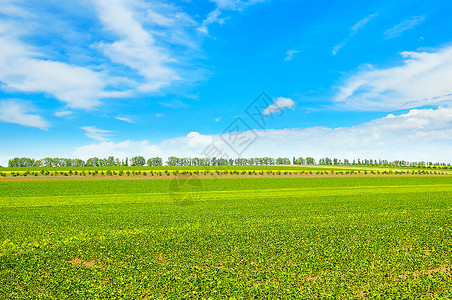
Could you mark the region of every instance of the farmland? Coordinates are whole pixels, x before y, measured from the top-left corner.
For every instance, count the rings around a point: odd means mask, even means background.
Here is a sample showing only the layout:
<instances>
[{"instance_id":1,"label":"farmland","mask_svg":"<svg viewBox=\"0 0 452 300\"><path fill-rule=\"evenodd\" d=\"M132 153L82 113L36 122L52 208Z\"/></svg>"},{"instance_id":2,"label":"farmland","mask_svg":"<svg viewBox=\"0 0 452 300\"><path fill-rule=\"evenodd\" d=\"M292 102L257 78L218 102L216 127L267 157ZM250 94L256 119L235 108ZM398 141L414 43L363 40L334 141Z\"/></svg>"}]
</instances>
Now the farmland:
<instances>
[{"instance_id":1,"label":"farmland","mask_svg":"<svg viewBox=\"0 0 452 300\"><path fill-rule=\"evenodd\" d=\"M305 298L324 297L355 298L359 297L450 298L452 283L452 178L448 176L400 176L273 178L209 178L137 180L0 181L0 298L98 298L102 297L125 298L213 298L292 297Z\"/></svg>"},{"instance_id":2,"label":"farmland","mask_svg":"<svg viewBox=\"0 0 452 300\"><path fill-rule=\"evenodd\" d=\"M121 166L99 167L29 167L25 168L17 167L13 167L0 169L0 178L22 178L26 177L56 179L55 177L78 178L100 179L121 178L147 178L152 179L188 177L193 175L205 178L222 177L294 177L355 175L359 176L408 175L452 175L451 167L431 166L418 167L402 166L327 166L316 165L314 166L280 165L278 166L186 166L133 167Z\"/></svg>"}]
</instances>

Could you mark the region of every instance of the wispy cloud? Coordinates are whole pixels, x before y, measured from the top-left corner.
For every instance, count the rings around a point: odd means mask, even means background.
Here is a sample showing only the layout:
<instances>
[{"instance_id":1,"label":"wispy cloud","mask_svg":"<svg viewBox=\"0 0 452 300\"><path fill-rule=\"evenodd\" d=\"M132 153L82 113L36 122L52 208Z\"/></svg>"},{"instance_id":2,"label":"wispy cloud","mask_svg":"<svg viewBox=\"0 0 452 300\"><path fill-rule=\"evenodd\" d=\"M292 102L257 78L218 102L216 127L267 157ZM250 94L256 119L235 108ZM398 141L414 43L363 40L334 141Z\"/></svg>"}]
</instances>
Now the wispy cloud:
<instances>
[{"instance_id":1,"label":"wispy cloud","mask_svg":"<svg viewBox=\"0 0 452 300\"><path fill-rule=\"evenodd\" d=\"M199 24L175 5L160 1L147 2L142 0L84 1L83 6L71 3L73 9L65 10L61 16L57 13L48 15L48 18L39 17L41 13L38 8L33 7L33 14L26 10L31 6L26 2L18 2L3 0L0 18L0 79L3 90L9 93L27 92L44 94L64 102L69 108L91 110L102 104L102 99L106 98L131 96L137 93L153 93L171 85L176 81L197 81L203 71L187 63L196 56L200 46L195 32ZM90 22L92 30L86 34L74 27L80 25L62 19L72 19L71 10L90 17L82 22ZM47 17L48 11L61 9L61 5L46 4L42 13ZM58 32L51 28L56 24L64 24L64 31ZM53 43L40 43L47 39ZM49 36L64 33L64 36ZM91 57L83 60L78 57ZM100 21L95 20L96 15Z\"/></svg>"},{"instance_id":2,"label":"wispy cloud","mask_svg":"<svg viewBox=\"0 0 452 300\"><path fill-rule=\"evenodd\" d=\"M259 3L268 2L268 0L210 0L213 2L221 9L236 10L242 10L247 8L248 7Z\"/></svg>"},{"instance_id":3,"label":"wispy cloud","mask_svg":"<svg viewBox=\"0 0 452 300\"><path fill-rule=\"evenodd\" d=\"M124 122L130 123L134 123L135 122L131 119L126 117L121 117L117 116L116 119Z\"/></svg>"},{"instance_id":4,"label":"wispy cloud","mask_svg":"<svg viewBox=\"0 0 452 300\"><path fill-rule=\"evenodd\" d=\"M354 25L353 25L351 29L350 36L352 36L356 34L363 28L373 19L378 16L378 13L374 13L361 20Z\"/></svg>"},{"instance_id":5,"label":"wispy cloud","mask_svg":"<svg viewBox=\"0 0 452 300\"><path fill-rule=\"evenodd\" d=\"M85 131L85 135L90 138L98 141L103 142L107 140L110 135L111 135L112 131L100 129L94 126L87 126L80 128Z\"/></svg>"},{"instance_id":6,"label":"wispy cloud","mask_svg":"<svg viewBox=\"0 0 452 300\"><path fill-rule=\"evenodd\" d=\"M62 111L55 112L54 116L55 115L57 117L64 117L69 116L73 114L73 111L64 110Z\"/></svg>"},{"instance_id":7,"label":"wispy cloud","mask_svg":"<svg viewBox=\"0 0 452 300\"><path fill-rule=\"evenodd\" d=\"M4 84L3 88L12 91L42 93L46 93L65 103L72 108L91 109L100 104L99 99L101 98L115 95L115 93L106 91L106 85L104 75L99 72L93 71L85 67L81 67L65 63L43 58L43 54L38 51L34 48L20 41L12 25L4 21L0 20L0 43L2 46L2 51L0 51L0 81Z\"/></svg>"},{"instance_id":8,"label":"wispy cloud","mask_svg":"<svg viewBox=\"0 0 452 300\"><path fill-rule=\"evenodd\" d=\"M425 16L414 16L404 21L385 31L384 36L385 34L385 39L389 39L397 37L402 35L402 33L406 31L411 29L420 24L425 20Z\"/></svg>"},{"instance_id":9,"label":"wispy cloud","mask_svg":"<svg viewBox=\"0 0 452 300\"><path fill-rule=\"evenodd\" d=\"M169 20L152 9L151 5L137 0L128 1L122 0L109 1L107 0L94 1L99 17L106 31L111 33L118 38L112 43L101 42L99 45L105 55L111 59L114 63L118 63L126 66L133 70L137 71L144 80L136 87L143 92L156 91L163 87L172 83L173 81L181 79L175 70L170 67L169 64L176 62L167 49L157 44L157 38L150 30L146 30L138 18L140 14L137 9L139 6L141 11L149 11L153 13L151 19L157 19L160 26L171 24Z\"/></svg>"},{"instance_id":10,"label":"wispy cloud","mask_svg":"<svg viewBox=\"0 0 452 300\"><path fill-rule=\"evenodd\" d=\"M452 76L452 47L448 47L435 52L401 52L404 60L400 66L383 69L376 69L371 67L364 71L359 71L347 78L340 87L335 99L337 105L346 109L361 110L388 111L421 107L427 105L436 105L452 103L452 87L450 79Z\"/></svg>"},{"instance_id":11,"label":"wispy cloud","mask_svg":"<svg viewBox=\"0 0 452 300\"><path fill-rule=\"evenodd\" d=\"M295 104L295 103L292 99L288 98L278 97L274 103L270 105L266 108L263 110L262 115L268 115L281 111L285 108L289 108L293 109L293 107Z\"/></svg>"},{"instance_id":12,"label":"wispy cloud","mask_svg":"<svg viewBox=\"0 0 452 300\"><path fill-rule=\"evenodd\" d=\"M334 46L333 46L332 50L332 54L335 55L347 44L347 41L343 41L345 42L342 42Z\"/></svg>"},{"instance_id":13,"label":"wispy cloud","mask_svg":"<svg viewBox=\"0 0 452 300\"><path fill-rule=\"evenodd\" d=\"M0 102L0 121L3 122L18 124L24 126L33 127L38 128L43 130L47 130L50 124L40 116L35 114L30 114L31 111L28 105L21 101L17 100L4 100Z\"/></svg>"},{"instance_id":14,"label":"wispy cloud","mask_svg":"<svg viewBox=\"0 0 452 300\"><path fill-rule=\"evenodd\" d=\"M171 100L163 101L158 102L159 104L163 106L168 107L175 109L187 107L187 104L186 104L180 100L176 99L175 100Z\"/></svg>"},{"instance_id":15,"label":"wispy cloud","mask_svg":"<svg viewBox=\"0 0 452 300\"><path fill-rule=\"evenodd\" d=\"M154 115L158 118L164 117L167 115L163 113L157 113Z\"/></svg>"},{"instance_id":16,"label":"wispy cloud","mask_svg":"<svg viewBox=\"0 0 452 300\"><path fill-rule=\"evenodd\" d=\"M286 52L286 57L284 59L285 61L289 61L293 59L291 58L293 58L295 54L300 53L300 51L296 50L290 50Z\"/></svg>"},{"instance_id":17,"label":"wispy cloud","mask_svg":"<svg viewBox=\"0 0 452 300\"><path fill-rule=\"evenodd\" d=\"M240 0L210 0L215 3L217 7L212 11L208 15L197 29L200 32L208 36L209 31L208 29L209 25L216 23L220 24L224 24L226 18L220 18L224 11L242 11L250 6L261 3L268 2L268 0L250 0L246 1Z\"/></svg>"},{"instance_id":18,"label":"wispy cloud","mask_svg":"<svg viewBox=\"0 0 452 300\"><path fill-rule=\"evenodd\" d=\"M370 15L359 21L351 27L349 35L345 40L338 44L332 47L332 54L335 55L347 44L349 40L368 24L371 20L378 16L378 13L374 13Z\"/></svg>"},{"instance_id":19,"label":"wispy cloud","mask_svg":"<svg viewBox=\"0 0 452 300\"><path fill-rule=\"evenodd\" d=\"M209 13L207 17L197 29L200 32L206 35L208 35L208 26L214 23L223 24L224 24L224 19L220 18L221 12L222 11L218 8L216 8L216 9Z\"/></svg>"}]
</instances>

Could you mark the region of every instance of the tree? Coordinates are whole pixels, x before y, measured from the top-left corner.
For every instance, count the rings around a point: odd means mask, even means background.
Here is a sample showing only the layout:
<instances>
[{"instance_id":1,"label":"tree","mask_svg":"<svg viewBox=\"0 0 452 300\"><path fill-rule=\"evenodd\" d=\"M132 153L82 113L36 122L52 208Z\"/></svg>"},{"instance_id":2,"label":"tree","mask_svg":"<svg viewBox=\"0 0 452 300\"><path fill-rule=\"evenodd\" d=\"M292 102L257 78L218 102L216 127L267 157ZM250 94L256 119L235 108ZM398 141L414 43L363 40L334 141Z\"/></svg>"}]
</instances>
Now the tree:
<instances>
[{"instance_id":1,"label":"tree","mask_svg":"<svg viewBox=\"0 0 452 300\"><path fill-rule=\"evenodd\" d=\"M149 158L147 161L147 165L150 166L162 166L162 158L158 157L153 157L155 158Z\"/></svg>"},{"instance_id":2,"label":"tree","mask_svg":"<svg viewBox=\"0 0 452 300\"><path fill-rule=\"evenodd\" d=\"M144 166L146 163L146 161L144 157L140 156L136 156L131 158L131 166Z\"/></svg>"}]
</instances>

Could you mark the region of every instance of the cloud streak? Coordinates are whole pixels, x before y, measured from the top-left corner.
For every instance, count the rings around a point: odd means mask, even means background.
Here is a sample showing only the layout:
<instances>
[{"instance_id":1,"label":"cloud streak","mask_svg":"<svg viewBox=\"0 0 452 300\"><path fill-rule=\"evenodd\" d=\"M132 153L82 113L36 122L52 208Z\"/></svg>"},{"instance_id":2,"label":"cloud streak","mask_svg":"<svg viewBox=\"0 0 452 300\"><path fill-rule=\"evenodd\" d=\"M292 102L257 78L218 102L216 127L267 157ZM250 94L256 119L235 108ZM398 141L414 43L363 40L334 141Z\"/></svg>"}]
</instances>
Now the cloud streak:
<instances>
[{"instance_id":1,"label":"cloud streak","mask_svg":"<svg viewBox=\"0 0 452 300\"><path fill-rule=\"evenodd\" d=\"M94 126L86 126L81 128L81 129L85 131L85 135L90 138L102 142L107 141L112 131L100 129Z\"/></svg>"},{"instance_id":2,"label":"cloud streak","mask_svg":"<svg viewBox=\"0 0 452 300\"><path fill-rule=\"evenodd\" d=\"M125 117L118 117L120 116L116 117L116 119L124 122L130 123L134 123L134 121L129 118Z\"/></svg>"},{"instance_id":3,"label":"cloud streak","mask_svg":"<svg viewBox=\"0 0 452 300\"><path fill-rule=\"evenodd\" d=\"M349 35L344 41L332 47L332 54L335 55L347 44L350 39L354 36L362 29L373 19L378 16L378 13L374 13L370 15L359 21L351 27Z\"/></svg>"},{"instance_id":4,"label":"cloud streak","mask_svg":"<svg viewBox=\"0 0 452 300\"><path fill-rule=\"evenodd\" d=\"M385 34L385 39L390 39L401 36L403 32L404 32L411 29L420 24L425 20L425 16L414 16L404 21L385 31L384 36Z\"/></svg>"},{"instance_id":5,"label":"cloud streak","mask_svg":"<svg viewBox=\"0 0 452 300\"><path fill-rule=\"evenodd\" d=\"M301 52L297 50L289 50L288 52L287 50L286 57L284 59L285 61L289 61L292 60L292 59L296 53L297 54Z\"/></svg>"},{"instance_id":6,"label":"cloud streak","mask_svg":"<svg viewBox=\"0 0 452 300\"><path fill-rule=\"evenodd\" d=\"M220 18L221 15L223 15L223 11L242 11L250 6L255 5L261 3L267 2L269 0L250 0L246 1L240 0L210 0L215 3L217 7L212 11L208 15L197 29L197 30L207 36L209 33L208 27L212 24L217 23L221 25L225 23L225 18Z\"/></svg>"}]
</instances>

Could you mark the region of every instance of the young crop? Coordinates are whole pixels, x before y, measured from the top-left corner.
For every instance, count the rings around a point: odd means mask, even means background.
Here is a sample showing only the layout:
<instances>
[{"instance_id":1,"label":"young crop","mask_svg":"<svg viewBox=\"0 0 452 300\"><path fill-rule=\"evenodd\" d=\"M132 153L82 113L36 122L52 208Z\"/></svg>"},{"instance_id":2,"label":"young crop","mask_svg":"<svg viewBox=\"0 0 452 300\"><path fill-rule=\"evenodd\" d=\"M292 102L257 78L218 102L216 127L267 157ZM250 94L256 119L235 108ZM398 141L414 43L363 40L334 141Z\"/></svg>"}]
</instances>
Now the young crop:
<instances>
[{"instance_id":1,"label":"young crop","mask_svg":"<svg viewBox=\"0 0 452 300\"><path fill-rule=\"evenodd\" d=\"M450 203L452 184L450 177L383 176L353 177L256 177L247 178L200 179L202 190L195 191L188 185L180 185L179 192L186 196L196 193L193 205L177 206L167 195L171 180L163 179L28 181L0 181L0 208L1 212L0 241L0 296L5 299L24 298L82 299L111 298L133 299L140 298L298 299L321 298L351 299L362 298L452 298L450 230L447 224L451 224Z\"/></svg>"}]
</instances>

